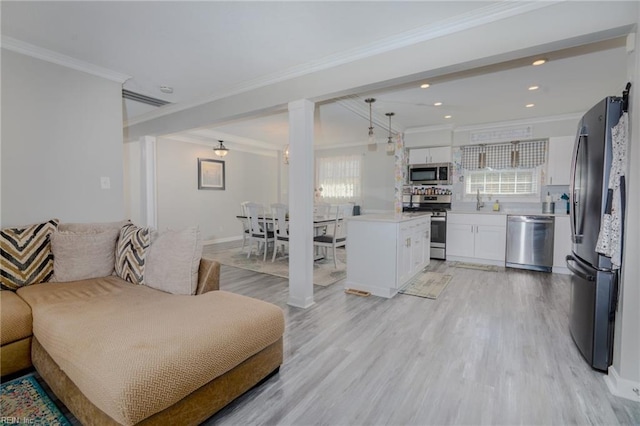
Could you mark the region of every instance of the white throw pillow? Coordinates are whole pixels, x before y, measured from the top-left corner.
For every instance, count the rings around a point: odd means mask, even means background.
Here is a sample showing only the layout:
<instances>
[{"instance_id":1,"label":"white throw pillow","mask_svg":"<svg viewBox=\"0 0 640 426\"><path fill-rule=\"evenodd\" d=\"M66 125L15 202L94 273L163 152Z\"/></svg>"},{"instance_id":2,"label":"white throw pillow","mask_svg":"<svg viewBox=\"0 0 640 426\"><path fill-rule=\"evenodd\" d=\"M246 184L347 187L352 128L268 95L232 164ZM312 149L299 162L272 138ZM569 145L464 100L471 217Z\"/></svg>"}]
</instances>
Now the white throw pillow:
<instances>
[{"instance_id":1,"label":"white throw pillow","mask_svg":"<svg viewBox=\"0 0 640 426\"><path fill-rule=\"evenodd\" d=\"M57 282L67 282L109 276L114 272L116 243L119 233L118 228L103 232L54 232L51 237L51 244L54 261L54 273L52 281Z\"/></svg>"},{"instance_id":2,"label":"white throw pillow","mask_svg":"<svg viewBox=\"0 0 640 426\"><path fill-rule=\"evenodd\" d=\"M155 289L174 294L189 295L195 294L198 282L198 273L202 252L202 243L198 227L191 227L181 231L168 230L159 234L153 241L147 253L144 280L144 284Z\"/></svg>"}]
</instances>

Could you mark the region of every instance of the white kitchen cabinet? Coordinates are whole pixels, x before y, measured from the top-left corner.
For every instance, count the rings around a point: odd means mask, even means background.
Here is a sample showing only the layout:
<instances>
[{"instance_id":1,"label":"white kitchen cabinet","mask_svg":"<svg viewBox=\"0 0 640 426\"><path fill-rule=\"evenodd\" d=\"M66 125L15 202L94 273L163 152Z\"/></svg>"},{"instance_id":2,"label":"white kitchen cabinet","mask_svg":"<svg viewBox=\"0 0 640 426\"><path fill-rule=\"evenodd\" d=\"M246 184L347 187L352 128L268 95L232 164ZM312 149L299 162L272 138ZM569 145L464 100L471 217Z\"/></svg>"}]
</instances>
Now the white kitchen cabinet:
<instances>
[{"instance_id":1,"label":"white kitchen cabinet","mask_svg":"<svg viewBox=\"0 0 640 426\"><path fill-rule=\"evenodd\" d=\"M571 231L570 227L569 216L555 216L554 235L554 255L552 273L570 274L570 272L566 265L565 257L571 253Z\"/></svg>"},{"instance_id":2,"label":"white kitchen cabinet","mask_svg":"<svg viewBox=\"0 0 640 426\"><path fill-rule=\"evenodd\" d=\"M449 213L447 217L447 230L446 253L447 260L453 260L487 264L492 264L504 266L505 262L506 238L506 216L501 214L473 214Z\"/></svg>"},{"instance_id":3,"label":"white kitchen cabinet","mask_svg":"<svg viewBox=\"0 0 640 426\"><path fill-rule=\"evenodd\" d=\"M566 136L564 137L553 137L549 139L549 148L547 167L547 185L570 185L570 177L571 161L575 138L572 136Z\"/></svg>"},{"instance_id":4,"label":"white kitchen cabinet","mask_svg":"<svg viewBox=\"0 0 640 426\"><path fill-rule=\"evenodd\" d=\"M409 150L409 164L443 163L451 162L451 146L442 146L444 147L420 148L414 148Z\"/></svg>"},{"instance_id":5,"label":"white kitchen cabinet","mask_svg":"<svg viewBox=\"0 0 640 426\"><path fill-rule=\"evenodd\" d=\"M448 220L447 224L446 237L446 255L448 259L452 256L463 257L474 257L474 246L475 242L474 225L466 224L452 223ZM450 213L449 218L452 217Z\"/></svg>"},{"instance_id":6,"label":"white kitchen cabinet","mask_svg":"<svg viewBox=\"0 0 640 426\"><path fill-rule=\"evenodd\" d=\"M367 291L374 295L389 298L394 296L401 289L417 274L430 263L430 214L418 215L405 215L399 216L381 214L373 215L352 216L348 219L347 230L347 278L345 282L345 288Z\"/></svg>"}]
</instances>

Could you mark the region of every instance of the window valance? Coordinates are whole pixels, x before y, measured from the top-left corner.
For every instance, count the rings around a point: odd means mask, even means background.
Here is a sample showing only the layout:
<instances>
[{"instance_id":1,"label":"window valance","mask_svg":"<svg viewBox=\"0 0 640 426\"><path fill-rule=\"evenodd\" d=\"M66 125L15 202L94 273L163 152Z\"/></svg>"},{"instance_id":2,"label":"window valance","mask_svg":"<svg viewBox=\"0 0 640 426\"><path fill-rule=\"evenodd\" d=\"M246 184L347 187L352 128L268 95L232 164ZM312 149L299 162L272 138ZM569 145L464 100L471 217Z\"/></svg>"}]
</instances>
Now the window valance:
<instances>
[{"instance_id":1,"label":"window valance","mask_svg":"<svg viewBox=\"0 0 640 426\"><path fill-rule=\"evenodd\" d=\"M533 168L544 164L546 160L547 140L540 140L504 143L499 144L466 146L462 147L462 167L467 170L474 170L488 168L499 170L499 169L522 168Z\"/></svg>"}]
</instances>

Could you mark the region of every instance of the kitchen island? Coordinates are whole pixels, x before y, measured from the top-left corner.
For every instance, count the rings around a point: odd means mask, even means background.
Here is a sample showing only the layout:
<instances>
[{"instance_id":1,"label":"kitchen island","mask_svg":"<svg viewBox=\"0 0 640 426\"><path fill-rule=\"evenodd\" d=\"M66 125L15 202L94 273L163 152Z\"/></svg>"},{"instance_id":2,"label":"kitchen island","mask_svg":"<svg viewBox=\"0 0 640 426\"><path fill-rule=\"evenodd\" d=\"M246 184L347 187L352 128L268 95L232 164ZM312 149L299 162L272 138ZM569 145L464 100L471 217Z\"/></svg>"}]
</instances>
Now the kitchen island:
<instances>
[{"instance_id":1,"label":"kitchen island","mask_svg":"<svg viewBox=\"0 0 640 426\"><path fill-rule=\"evenodd\" d=\"M430 262L430 227L431 213L422 213L384 214L375 214L349 217L347 225L347 276L344 288L366 291L374 295L389 298L394 296L401 289Z\"/></svg>"}]
</instances>

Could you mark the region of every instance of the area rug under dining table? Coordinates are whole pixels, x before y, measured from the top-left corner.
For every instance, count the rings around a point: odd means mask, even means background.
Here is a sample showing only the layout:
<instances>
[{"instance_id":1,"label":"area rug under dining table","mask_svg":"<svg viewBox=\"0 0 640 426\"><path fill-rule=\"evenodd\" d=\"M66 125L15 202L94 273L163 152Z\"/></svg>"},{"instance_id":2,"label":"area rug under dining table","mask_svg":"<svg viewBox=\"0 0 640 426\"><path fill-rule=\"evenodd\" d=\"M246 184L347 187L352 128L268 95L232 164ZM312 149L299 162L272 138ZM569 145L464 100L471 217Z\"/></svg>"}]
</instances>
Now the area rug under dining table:
<instances>
[{"instance_id":1,"label":"area rug under dining table","mask_svg":"<svg viewBox=\"0 0 640 426\"><path fill-rule=\"evenodd\" d=\"M263 261L262 255L256 255L255 252L248 258L246 252L237 247L228 249L216 249L214 245L205 245L203 249L203 257L209 259L215 260L224 265L230 266L281 277L288 278L289 266L288 261L288 257L283 257L280 253L275 262L271 262L271 252L267 255L267 260ZM344 249L338 249L337 254L338 264L336 269L332 258L318 260L314 262L313 275L313 284L321 286L328 286L342 279L346 278L346 253Z\"/></svg>"}]
</instances>

